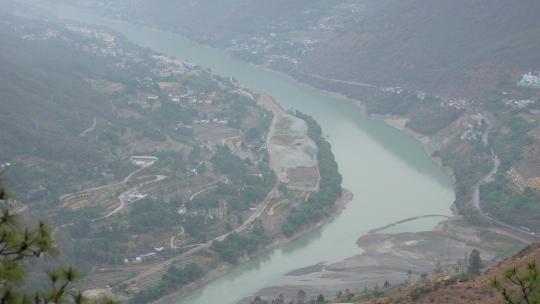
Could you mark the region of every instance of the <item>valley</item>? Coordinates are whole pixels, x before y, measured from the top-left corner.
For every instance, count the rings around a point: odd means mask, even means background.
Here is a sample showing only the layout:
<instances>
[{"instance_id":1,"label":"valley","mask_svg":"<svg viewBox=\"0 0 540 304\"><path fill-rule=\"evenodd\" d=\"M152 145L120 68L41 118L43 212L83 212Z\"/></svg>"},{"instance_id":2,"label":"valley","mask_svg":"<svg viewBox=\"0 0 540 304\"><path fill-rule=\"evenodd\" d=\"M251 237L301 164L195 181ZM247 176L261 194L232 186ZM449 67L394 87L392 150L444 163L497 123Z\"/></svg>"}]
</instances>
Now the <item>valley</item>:
<instances>
[{"instance_id":1,"label":"valley","mask_svg":"<svg viewBox=\"0 0 540 304\"><path fill-rule=\"evenodd\" d=\"M286 112L268 96L240 87L234 79L217 76L199 65L140 48L109 31L75 23L65 25L10 16L4 22L7 42L45 45L64 58L76 52L79 57L73 61L94 60L95 67L106 69L107 73L81 75L73 81L78 85L93 92L106 113L82 122L80 130L58 129L59 134L66 137L65 145L82 140L104 154L97 156L99 162L78 163L81 173L91 169L97 175L72 177L65 171L66 180L58 179L53 192L43 176L36 174L39 170L49 173L56 165L59 171L75 169L68 159L56 159L40 146L32 151L21 151L2 154L9 165L8 183L23 187L41 186L41 196L20 196L23 206L19 213L28 218L46 217L55 230L64 259L75 263L87 274L80 284L94 297L107 295L139 304L155 300L177 289L208 278L205 274L219 268L222 272L254 255L286 242L287 238L300 236L311 227L319 226L342 209L351 198L347 191L342 197L341 179L333 155L320 133L320 126L307 115ZM31 132L54 141L42 128L36 128ZM19 172L25 172L30 176L21 186ZM309 210L302 205L319 203L321 208ZM41 163L32 166L25 160L38 157ZM55 142L59 149L65 149L63 143ZM294 157L282 157L294 150ZM59 106L51 99L51 106Z\"/></svg>"},{"instance_id":2,"label":"valley","mask_svg":"<svg viewBox=\"0 0 540 304\"><path fill-rule=\"evenodd\" d=\"M93 295L108 294L136 303L260 303L278 296L293 300L301 291L314 301L317 296L349 302L385 296L408 285L427 284L431 273L447 273L452 279L467 272L468 254L478 249L486 268L493 267L537 239L540 193L538 160L540 107L534 38L540 26L526 11L532 3L518 5L504 12L505 4L496 0L489 12L481 12L483 3L428 4L421 0L397 4L393 1L296 1L286 13L280 0L259 6L247 0L241 10L229 9L237 4L225 2L209 9L205 0L179 10L178 3L160 3L113 1L67 4L59 0L43 11L64 19L68 26L52 25L41 31L4 22L24 42L59 40L96 61L90 66L108 68L81 76L100 106L83 112L76 128L60 134L100 155L94 161L65 163L34 147L31 153L5 150L14 181L31 181L32 195L24 197L56 223L67 257L85 265L89 275L81 282ZM93 172L53 184L36 169L46 164L69 176L75 172ZM462 5L470 9L458 25L445 17ZM515 16L526 16L517 23L492 23L496 19ZM450 46L435 35L459 37L457 44ZM473 19L481 26L463 35ZM34 113L34 129L40 131L40 116ZM203 12L213 18L203 21L195 18ZM238 21L252 14L248 27ZM499 51L498 40L512 46ZM491 34L490 38L477 38L479 32ZM415 36L395 24L406 25ZM104 245L114 239L114 249ZM419 50L429 40L430 48Z\"/></svg>"}]
</instances>

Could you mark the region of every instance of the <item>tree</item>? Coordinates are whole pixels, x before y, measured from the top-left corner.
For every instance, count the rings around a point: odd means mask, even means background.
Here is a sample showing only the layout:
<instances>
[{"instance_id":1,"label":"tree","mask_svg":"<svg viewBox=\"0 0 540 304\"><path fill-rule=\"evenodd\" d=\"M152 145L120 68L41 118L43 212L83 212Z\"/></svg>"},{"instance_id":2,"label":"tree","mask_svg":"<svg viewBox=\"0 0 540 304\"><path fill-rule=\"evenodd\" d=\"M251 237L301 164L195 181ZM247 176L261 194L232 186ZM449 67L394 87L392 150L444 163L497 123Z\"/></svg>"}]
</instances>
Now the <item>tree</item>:
<instances>
[{"instance_id":1,"label":"tree","mask_svg":"<svg viewBox=\"0 0 540 304\"><path fill-rule=\"evenodd\" d=\"M24 264L38 259L43 256L55 256L57 252L50 229L40 220L35 228L24 227L19 221L17 215L11 212L9 195L5 189L0 174L0 206L1 210L0 221L0 303L33 303L37 304L58 303L88 303L82 292L69 287L79 276L76 270L71 266L54 270L47 273L50 286L48 290L41 290L30 293L23 291L22 287L25 282L25 275ZM103 300L102 303L114 303L110 300Z\"/></svg>"},{"instance_id":2,"label":"tree","mask_svg":"<svg viewBox=\"0 0 540 304\"><path fill-rule=\"evenodd\" d=\"M502 296L506 304L520 304L522 303L527 304L540 303L540 284L538 270L535 262L534 261L527 264L525 271L520 273L515 266L505 272L504 276L505 281L501 282L496 277L492 281L492 285ZM504 285L510 283L509 287Z\"/></svg>"},{"instance_id":3,"label":"tree","mask_svg":"<svg viewBox=\"0 0 540 304\"><path fill-rule=\"evenodd\" d=\"M476 276L480 275L482 267L483 267L481 257L480 258L480 253L477 249L473 249L469 256L468 274L471 276Z\"/></svg>"},{"instance_id":4,"label":"tree","mask_svg":"<svg viewBox=\"0 0 540 304\"><path fill-rule=\"evenodd\" d=\"M408 283L411 283L412 275L413 275L412 270L408 270L407 273Z\"/></svg>"},{"instance_id":5,"label":"tree","mask_svg":"<svg viewBox=\"0 0 540 304\"><path fill-rule=\"evenodd\" d=\"M442 266L440 261L437 261L435 267L434 272L437 273L442 273Z\"/></svg>"},{"instance_id":6,"label":"tree","mask_svg":"<svg viewBox=\"0 0 540 304\"><path fill-rule=\"evenodd\" d=\"M259 140L261 137L262 136L260 130L255 128L250 128L246 133L246 138L249 142L253 142Z\"/></svg>"},{"instance_id":7,"label":"tree","mask_svg":"<svg viewBox=\"0 0 540 304\"><path fill-rule=\"evenodd\" d=\"M325 299L323 294L320 294L317 299L316 303L319 304L323 304L325 303Z\"/></svg>"},{"instance_id":8,"label":"tree","mask_svg":"<svg viewBox=\"0 0 540 304\"><path fill-rule=\"evenodd\" d=\"M296 300L296 304L304 304L305 302L306 295L305 291L301 290L299 290L297 294Z\"/></svg>"}]
</instances>

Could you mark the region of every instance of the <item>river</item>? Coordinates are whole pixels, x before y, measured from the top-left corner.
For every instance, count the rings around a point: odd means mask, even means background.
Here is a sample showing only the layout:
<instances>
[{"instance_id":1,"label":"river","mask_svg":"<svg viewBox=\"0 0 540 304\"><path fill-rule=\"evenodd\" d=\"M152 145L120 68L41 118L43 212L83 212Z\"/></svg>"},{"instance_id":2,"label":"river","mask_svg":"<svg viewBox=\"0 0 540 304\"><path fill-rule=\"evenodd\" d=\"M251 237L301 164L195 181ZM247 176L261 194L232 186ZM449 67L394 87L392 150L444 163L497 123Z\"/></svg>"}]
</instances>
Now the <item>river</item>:
<instances>
[{"instance_id":1,"label":"river","mask_svg":"<svg viewBox=\"0 0 540 304\"><path fill-rule=\"evenodd\" d=\"M211 69L218 75L235 77L243 86L269 94L286 108L298 109L314 117L320 123L332 146L343 177L343 186L354 194L354 198L345 211L333 221L295 241L261 256L233 269L222 277L175 303L180 304L206 304L210 303L233 304L264 287L287 284L287 278L284 274L295 269L316 264L323 261L337 261L361 253L356 243L357 239L368 231L406 218L429 214L442 214L449 215L454 196L451 179L427 156L418 142L379 120L366 117L352 103L301 84L283 75L262 69L233 58L227 52L201 45L172 33L129 24L109 21L96 18L88 19L88 13L73 8L55 7L55 11L62 17L86 20L108 26L123 34L134 43L182 59L188 59ZM420 219L401 228L408 231L431 230L439 219Z\"/></svg>"}]
</instances>

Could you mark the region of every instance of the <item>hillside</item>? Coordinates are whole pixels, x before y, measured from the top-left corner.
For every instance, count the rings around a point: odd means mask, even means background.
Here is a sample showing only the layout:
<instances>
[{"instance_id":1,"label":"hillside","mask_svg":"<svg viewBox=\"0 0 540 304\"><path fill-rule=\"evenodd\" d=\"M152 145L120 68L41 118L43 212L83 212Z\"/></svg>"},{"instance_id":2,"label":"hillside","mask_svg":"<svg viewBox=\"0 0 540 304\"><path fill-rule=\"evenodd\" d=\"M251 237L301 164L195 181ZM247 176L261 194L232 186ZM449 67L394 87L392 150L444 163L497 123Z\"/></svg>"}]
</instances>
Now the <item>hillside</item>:
<instances>
[{"instance_id":1,"label":"hillside","mask_svg":"<svg viewBox=\"0 0 540 304\"><path fill-rule=\"evenodd\" d=\"M93 89L84 78L99 78L105 75L114 76L108 67L108 61L96 58L90 58L81 51L67 51L65 42L22 39L23 33L22 29L11 29L4 24L11 22L9 17L3 16L3 25L0 30L0 92L0 103L2 108L0 112L0 161L20 162L26 166L14 166L10 171L10 181L18 187L14 190L47 188L56 193L62 188L70 185L70 181L62 180L61 176L67 174L74 177L74 181L81 181L80 169L99 166L108 156L108 150L79 136L82 131L90 127L95 116L104 121L111 119L109 102L105 95ZM28 25L27 31L32 32L32 25ZM39 184L31 184L36 180L40 180Z\"/></svg>"},{"instance_id":2,"label":"hillside","mask_svg":"<svg viewBox=\"0 0 540 304\"><path fill-rule=\"evenodd\" d=\"M423 0L391 1L378 8L369 11L359 23L350 28L327 44L302 58L301 67L307 71L333 78L360 81L382 85L392 84L418 89L422 89L450 96L471 96L480 97L517 71L527 71L531 69L538 69L539 53L540 21L535 14L540 8L540 3L536 1L521 1L514 3L499 0L467 1L431 1Z\"/></svg>"},{"instance_id":3,"label":"hillside","mask_svg":"<svg viewBox=\"0 0 540 304\"><path fill-rule=\"evenodd\" d=\"M518 254L504 261L475 278L462 280L442 275L434 276L427 279L422 279L410 286L388 296L371 301L362 301L356 303L369 304L418 303L418 304L427 303L473 303L490 304L503 303L503 298L492 285L493 278L497 278L504 286L511 286L505 278L505 273L510 269L516 267L520 273L524 273L527 268L527 264L533 262L540 263L540 244L535 243L522 251ZM517 290L513 290L517 295Z\"/></svg>"}]
</instances>

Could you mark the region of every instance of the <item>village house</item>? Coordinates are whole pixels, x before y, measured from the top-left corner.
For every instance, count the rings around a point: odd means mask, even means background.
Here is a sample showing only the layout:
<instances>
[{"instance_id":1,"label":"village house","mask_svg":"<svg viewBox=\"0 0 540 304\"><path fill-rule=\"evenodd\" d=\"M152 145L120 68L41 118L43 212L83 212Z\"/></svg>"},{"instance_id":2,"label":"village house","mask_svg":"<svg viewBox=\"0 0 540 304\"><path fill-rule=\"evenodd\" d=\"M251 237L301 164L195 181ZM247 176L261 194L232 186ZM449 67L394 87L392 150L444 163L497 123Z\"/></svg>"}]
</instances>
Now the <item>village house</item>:
<instances>
[{"instance_id":1,"label":"village house","mask_svg":"<svg viewBox=\"0 0 540 304\"><path fill-rule=\"evenodd\" d=\"M539 73L534 73L530 72L526 74L523 74L521 79L518 83L518 86L527 87L536 87L540 88L540 77Z\"/></svg>"},{"instance_id":2,"label":"village house","mask_svg":"<svg viewBox=\"0 0 540 304\"><path fill-rule=\"evenodd\" d=\"M132 156L130 159L130 160L134 165L139 166L145 167L153 165L159 158L152 156Z\"/></svg>"}]
</instances>

